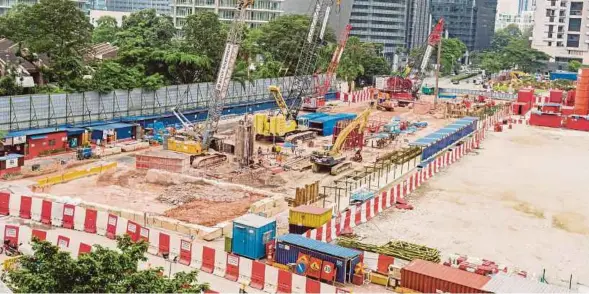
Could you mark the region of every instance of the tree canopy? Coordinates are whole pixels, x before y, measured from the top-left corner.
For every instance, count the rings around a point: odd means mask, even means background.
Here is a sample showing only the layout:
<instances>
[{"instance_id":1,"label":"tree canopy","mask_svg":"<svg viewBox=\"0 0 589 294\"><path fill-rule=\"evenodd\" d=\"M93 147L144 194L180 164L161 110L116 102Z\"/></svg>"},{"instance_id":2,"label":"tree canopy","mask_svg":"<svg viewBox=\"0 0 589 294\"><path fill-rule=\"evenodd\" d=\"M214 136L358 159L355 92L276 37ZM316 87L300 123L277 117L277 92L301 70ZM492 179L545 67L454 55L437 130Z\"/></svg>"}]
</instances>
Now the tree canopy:
<instances>
[{"instance_id":1,"label":"tree canopy","mask_svg":"<svg viewBox=\"0 0 589 294\"><path fill-rule=\"evenodd\" d=\"M510 25L505 28L496 32L491 42L491 46L490 50L479 53L477 57L473 59L473 63L477 64L480 68L490 73L495 73L501 70L511 69L516 67L525 72L531 73L536 71L543 67L550 58L550 56L538 50L531 48L529 40L529 31L523 32L515 25Z\"/></svg>"},{"instance_id":2,"label":"tree canopy","mask_svg":"<svg viewBox=\"0 0 589 294\"><path fill-rule=\"evenodd\" d=\"M161 86L214 81L221 61L228 29L227 25L219 20L218 15L212 12L201 12L188 16L180 35L169 16L156 15L155 9L142 10L124 17L120 28L114 18L107 16L98 19L96 28L71 0L42 0L35 5L17 5L6 14L0 17L0 35L19 44L18 54L32 63L42 57L42 63L35 63L43 73L43 79L51 85L26 90L34 93L95 91L106 93L116 89L130 89L139 87L153 91ZM275 78L293 74L311 18L305 15L285 15L255 28L246 28L232 79L244 84L248 81L260 78ZM388 74L390 70L387 62L382 56L382 45L351 40L343 56L338 74L351 81L360 78L371 79L372 75ZM336 47L334 30L328 29L325 36L325 44L319 57L316 72L324 73ZM93 60L88 57L93 45L106 42L118 47L117 57L109 60ZM8 75L0 79L0 95L15 95L23 93L24 89L16 85L14 76Z\"/></svg>"},{"instance_id":3,"label":"tree canopy","mask_svg":"<svg viewBox=\"0 0 589 294\"><path fill-rule=\"evenodd\" d=\"M8 270L6 281L7 285L14 291L20 293L175 293L181 292L188 293L198 293L208 289L208 284L198 284L197 279L197 272L180 272L169 278L165 276L163 268L152 268L144 270L138 270L139 262L146 261L145 255L149 245L143 241L135 243L127 235L124 237L117 237L117 251L96 244L92 252L83 254L76 259L72 258L70 253L62 251L57 247L46 241L33 240L34 255L30 256L20 256L15 267Z\"/></svg>"}]
</instances>

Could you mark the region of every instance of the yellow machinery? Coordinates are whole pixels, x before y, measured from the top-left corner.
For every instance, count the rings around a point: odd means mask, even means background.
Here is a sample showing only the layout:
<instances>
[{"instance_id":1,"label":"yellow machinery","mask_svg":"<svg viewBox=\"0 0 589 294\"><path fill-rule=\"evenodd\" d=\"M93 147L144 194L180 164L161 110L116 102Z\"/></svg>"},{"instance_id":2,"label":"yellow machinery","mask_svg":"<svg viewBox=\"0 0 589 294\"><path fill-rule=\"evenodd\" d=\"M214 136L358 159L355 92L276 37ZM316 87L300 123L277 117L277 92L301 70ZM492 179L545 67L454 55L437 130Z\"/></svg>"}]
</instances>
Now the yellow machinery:
<instances>
[{"instance_id":1,"label":"yellow machinery","mask_svg":"<svg viewBox=\"0 0 589 294\"><path fill-rule=\"evenodd\" d=\"M371 96L374 101L376 101L377 105L377 109L385 111L394 111L394 109L397 103L392 99L390 93L388 93L374 88L372 89L371 90Z\"/></svg>"},{"instance_id":2,"label":"yellow machinery","mask_svg":"<svg viewBox=\"0 0 589 294\"><path fill-rule=\"evenodd\" d=\"M289 107L283 97L279 87L273 85L269 88L279 108L280 113L276 115L272 115L256 114L254 118L256 137L270 137L281 140L290 141L304 140L315 136L314 132L308 130L308 120L298 120L298 114L302 107L304 98L312 95L311 90L313 88L312 77L308 74L314 71L319 50L325 43L324 39L332 4L336 3L339 4L340 0L336 2L333 0L315 0L313 15L312 19L309 25L305 40L302 43L301 48L292 48L299 51L299 57L294 70L292 83L287 96L292 100Z\"/></svg>"},{"instance_id":3,"label":"yellow machinery","mask_svg":"<svg viewBox=\"0 0 589 294\"><path fill-rule=\"evenodd\" d=\"M289 141L304 140L315 137L316 133L310 130L308 124L308 119L288 119L287 117L289 110L283 97L280 88L276 86L270 86L269 90L272 94L277 104L280 111L277 115L259 114L254 114L254 124L256 137L276 137Z\"/></svg>"},{"instance_id":4,"label":"yellow machinery","mask_svg":"<svg viewBox=\"0 0 589 294\"><path fill-rule=\"evenodd\" d=\"M311 155L312 168L314 172L319 172L323 170L328 170L331 175L336 175L350 168L351 168L351 162L345 161L346 160L345 156L340 153L341 148L350 134L354 129L358 128L359 132L362 132L367 125L369 116L373 108L370 107L365 110L354 120L340 132L336 140L332 146L325 151L316 151Z\"/></svg>"},{"instance_id":5,"label":"yellow machinery","mask_svg":"<svg viewBox=\"0 0 589 294\"><path fill-rule=\"evenodd\" d=\"M180 112L175 107L172 111L184 127L183 136L174 136L166 140L165 147L169 150L190 154L190 160L192 165L196 158L200 157L198 161L195 163L195 167L203 167L219 163L228 159L224 154L209 152L209 148L214 140L213 136L216 133L231 79L235 68L235 64L243 37L243 32L245 25L245 21L249 13L246 8L253 6L255 0L238 0L236 10L229 30L221 63L217 76L213 94L209 102L207 118L202 128L198 127L193 124Z\"/></svg>"}]
</instances>

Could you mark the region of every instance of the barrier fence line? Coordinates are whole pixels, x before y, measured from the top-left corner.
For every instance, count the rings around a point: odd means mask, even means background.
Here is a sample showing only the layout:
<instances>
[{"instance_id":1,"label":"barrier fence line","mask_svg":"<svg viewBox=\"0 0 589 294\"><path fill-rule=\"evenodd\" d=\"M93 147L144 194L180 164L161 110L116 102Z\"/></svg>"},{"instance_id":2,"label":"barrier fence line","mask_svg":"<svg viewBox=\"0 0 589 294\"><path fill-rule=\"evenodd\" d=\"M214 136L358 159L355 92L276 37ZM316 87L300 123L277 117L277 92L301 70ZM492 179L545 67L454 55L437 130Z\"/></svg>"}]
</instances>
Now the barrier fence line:
<instances>
[{"instance_id":1,"label":"barrier fence line","mask_svg":"<svg viewBox=\"0 0 589 294\"><path fill-rule=\"evenodd\" d=\"M108 164L97 166L82 170L76 170L67 172L59 175L43 178L37 181L37 187L45 187L66 182L84 177L99 174L115 168L117 167L117 162L113 162Z\"/></svg>"},{"instance_id":2,"label":"barrier fence line","mask_svg":"<svg viewBox=\"0 0 589 294\"><path fill-rule=\"evenodd\" d=\"M283 292L333 293L346 290L270 266L260 262L252 260L203 245L185 237L155 229L110 213L65 203L61 203L25 195L18 195L4 192L0 192L0 215L8 215L65 228L96 234L112 239L119 235L128 234L133 241L144 240L149 242L148 253L159 256L169 254L173 257L177 256L180 263L229 280L243 282L254 288L268 292L278 291ZM0 237L2 241L9 240L17 244L31 240L33 236L49 241L70 252L75 256L93 249L92 244L52 231L37 230L24 226L0 224Z\"/></svg>"},{"instance_id":3,"label":"barrier fence line","mask_svg":"<svg viewBox=\"0 0 589 294\"><path fill-rule=\"evenodd\" d=\"M321 292L332 293L346 290L270 266L260 262L215 249L196 242L187 237L158 230L107 212L30 196L0 192L0 215L8 215L43 223L99 235L112 239L117 235L128 234L134 242L141 239L150 242L149 253L160 256L167 254L178 257L179 262L192 267L233 281L237 277L238 281L248 283L251 287L268 292L278 291L283 292ZM368 221L381 212L394 205L406 203L404 198L442 168L455 161L480 144L485 137L485 128L492 126L499 120L499 112L483 121L481 128L466 143L454 148L450 154L439 157L426 167L413 173L401 183L380 192L377 197L359 206L354 206L319 228L305 233L308 237L327 242L340 235L343 228L351 228ZM76 256L91 249L91 245L51 231L38 230L23 226L0 224L1 240L10 240L16 243L29 240L34 236L47 240L71 252ZM378 260L385 259L378 256Z\"/></svg>"},{"instance_id":4,"label":"barrier fence line","mask_svg":"<svg viewBox=\"0 0 589 294\"><path fill-rule=\"evenodd\" d=\"M321 227L308 231L302 234L309 238L325 242L330 242L337 238L345 230L351 229L363 223L367 222L377 215L386 210L397 205L402 205L407 203L405 198L412 192L418 188L426 181L445 168L456 162L461 158L475 149L480 148L481 141L485 139L486 129L493 126L508 114L505 108L486 118L478 127L478 128L463 144L456 146L445 152L437 157L427 165L410 174L402 181L389 188L379 190L374 198L359 205L349 207L349 209L338 214ZM366 252L364 252L364 260L368 256L373 262L364 262L368 269L378 271L388 267L388 264L401 264L405 261L393 259L393 257ZM387 261L387 267L382 268Z\"/></svg>"}]
</instances>

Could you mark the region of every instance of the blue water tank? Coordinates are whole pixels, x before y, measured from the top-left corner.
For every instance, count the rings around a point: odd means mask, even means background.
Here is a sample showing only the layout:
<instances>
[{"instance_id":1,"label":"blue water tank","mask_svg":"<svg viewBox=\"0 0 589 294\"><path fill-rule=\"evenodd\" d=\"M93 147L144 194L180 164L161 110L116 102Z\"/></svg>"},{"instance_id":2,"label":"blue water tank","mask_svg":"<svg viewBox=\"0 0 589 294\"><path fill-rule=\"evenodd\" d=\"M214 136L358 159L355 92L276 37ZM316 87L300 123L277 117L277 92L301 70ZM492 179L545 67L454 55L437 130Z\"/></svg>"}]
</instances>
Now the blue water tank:
<instances>
[{"instance_id":1,"label":"blue water tank","mask_svg":"<svg viewBox=\"0 0 589 294\"><path fill-rule=\"evenodd\" d=\"M277 221L253 214L247 214L238 218L233 221L232 253L252 259L259 259L265 257L266 251L266 243L276 238L276 222Z\"/></svg>"}]
</instances>

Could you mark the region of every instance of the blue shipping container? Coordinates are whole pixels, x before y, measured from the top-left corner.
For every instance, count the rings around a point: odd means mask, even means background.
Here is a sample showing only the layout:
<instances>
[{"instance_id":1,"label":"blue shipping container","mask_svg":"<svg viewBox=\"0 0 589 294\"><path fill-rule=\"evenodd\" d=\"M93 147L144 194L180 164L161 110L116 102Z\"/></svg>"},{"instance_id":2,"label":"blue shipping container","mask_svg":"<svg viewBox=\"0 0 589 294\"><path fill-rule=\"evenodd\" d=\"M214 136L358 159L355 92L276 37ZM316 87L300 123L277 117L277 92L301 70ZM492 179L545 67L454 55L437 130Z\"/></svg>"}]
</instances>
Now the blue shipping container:
<instances>
[{"instance_id":1,"label":"blue shipping container","mask_svg":"<svg viewBox=\"0 0 589 294\"><path fill-rule=\"evenodd\" d=\"M575 72L551 72L549 75L550 80L555 80L560 79L565 80L576 81L577 79L578 74Z\"/></svg>"},{"instance_id":2,"label":"blue shipping container","mask_svg":"<svg viewBox=\"0 0 589 294\"><path fill-rule=\"evenodd\" d=\"M276 238L276 221L260 216L253 214L247 214L233 221L232 252L238 255L253 259L259 259L265 257L266 251L266 243Z\"/></svg>"},{"instance_id":3,"label":"blue shipping container","mask_svg":"<svg viewBox=\"0 0 589 294\"><path fill-rule=\"evenodd\" d=\"M339 121L355 119L357 115L349 113L339 113L337 114L329 115L316 118L310 119L309 124L310 128L319 129L321 130L320 133L321 136L328 136L333 135L334 129Z\"/></svg>"},{"instance_id":4,"label":"blue shipping container","mask_svg":"<svg viewBox=\"0 0 589 294\"><path fill-rule=\"evenodd\" d=\"M476 129L478 118L474 117L464 117L430 134L411 143L412 146L417 146L422 148L422 161L429 159L448 147L474 132Z\"/></svg>"},{"instance_id":5,"label":"blue shipping container","mask_svg":"<svg viewBox=\"0 0 589 294\"><path fill-rule=\"evenodd\" d=\"M336 269L336 282L345 283L351 282L355 267L360 261L361 252L343 247L311 239L295 234L287 234L277 238L277 244L275 258L276 262L286 265L296 263L298 258L299 253L305 254L325 261L333 263Z\"/></svg>"}]
</instances>

